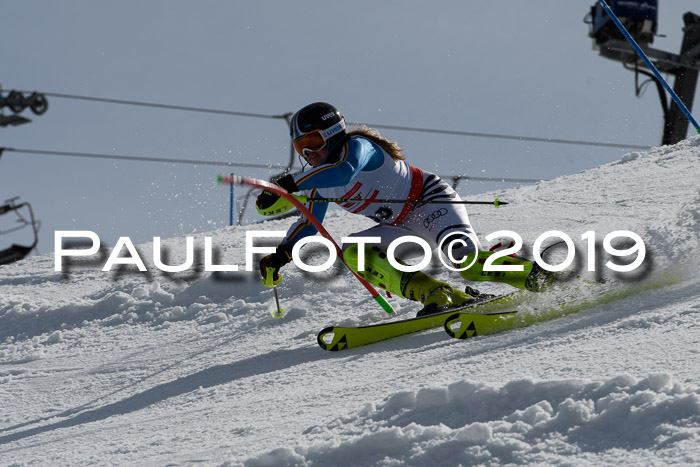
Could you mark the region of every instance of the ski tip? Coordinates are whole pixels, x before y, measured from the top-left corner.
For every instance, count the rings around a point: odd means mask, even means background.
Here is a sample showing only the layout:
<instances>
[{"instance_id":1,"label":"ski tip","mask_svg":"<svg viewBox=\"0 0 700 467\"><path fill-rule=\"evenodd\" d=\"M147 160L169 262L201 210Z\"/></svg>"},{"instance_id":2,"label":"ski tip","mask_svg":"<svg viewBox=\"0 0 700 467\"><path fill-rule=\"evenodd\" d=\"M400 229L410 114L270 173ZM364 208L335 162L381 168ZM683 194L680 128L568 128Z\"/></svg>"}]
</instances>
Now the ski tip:
<instances>
[{"instance_id":1,"label":"ski tip","mask_svg":"<svg viewBox=\"0 0 700 467\"><path fill-rule=\"evenodd\" d=\"M330 326L320 331L317 336L317 342L322 349L329 351L338 351L347 347L347 338L345 334L336 333L335 327Z\"/></svg>"},{"instance_id":2,"label":"ski tip","mask_svg":"<svg viewBox=\"0 0 700 467\"><path fill-rule=\"evenodd\" d=\"M444 323L444 330L449 336L453 338L457 338L457 333L455 332L455 328L458 332L461 325L459 318L459 313L455 313L447 318Z\"/></svg>"},{"instance_id":3,"label":"ski tip","mask_svg":"<svg viewBox=\"0 0 700 467\"><path fill-rule=\"evenodd\" d=\"M451 316L444 322L444 330L450 337L458 339L466 339L477 336L477 332L474 321L472 320L463 321L460 312Z\"/></svg>"},{"instance_id":4,"label":"ski tip","mask_svg":"<svg viewBox=\"0 0 700 467\"><path fill-rule=\"evenodd\" d=\"M329 343L326 342L326 336L333 333L333 329L332 325L331 327L327 327L320 331L317 335L317 342L320 347L325 350L329 350L328 345ZM330 338L332 343L332 335Z\"/></svg>"}]
</instances>

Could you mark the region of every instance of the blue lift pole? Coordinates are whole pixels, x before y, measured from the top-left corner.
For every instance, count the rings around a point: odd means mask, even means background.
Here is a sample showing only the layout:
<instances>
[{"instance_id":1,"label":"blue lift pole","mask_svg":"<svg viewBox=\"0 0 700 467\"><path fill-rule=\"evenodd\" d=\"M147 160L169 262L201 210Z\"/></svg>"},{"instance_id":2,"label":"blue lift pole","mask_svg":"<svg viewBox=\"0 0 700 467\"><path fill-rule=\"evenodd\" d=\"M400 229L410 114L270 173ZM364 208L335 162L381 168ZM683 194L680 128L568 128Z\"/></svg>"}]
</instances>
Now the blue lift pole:
<instances>
[{"instance_id":1,"label":"blue lift pole","mask_svg":"<svg viewBox=\"0 0 700 467\"><path fill-rule=\"evenodd\" d=\"M620 31L654 75L670 95L681 110L700 135L700 126L685 105L678 96L668 84L644 52L617 17L604 0L599 0L600 4Z\"/></svg>"},{"instance_id":2,"label":"blue lift pole","mask_svg":"<svg viewBox=\"0 0 700 467\"><path fill-rule=\"evenodd\" d=\"M234 184L230 184L230 218L229 225L233 227L234 209ZM231 177L233 178L234 174L230 173Z\"/></svg>"}]
</instances>

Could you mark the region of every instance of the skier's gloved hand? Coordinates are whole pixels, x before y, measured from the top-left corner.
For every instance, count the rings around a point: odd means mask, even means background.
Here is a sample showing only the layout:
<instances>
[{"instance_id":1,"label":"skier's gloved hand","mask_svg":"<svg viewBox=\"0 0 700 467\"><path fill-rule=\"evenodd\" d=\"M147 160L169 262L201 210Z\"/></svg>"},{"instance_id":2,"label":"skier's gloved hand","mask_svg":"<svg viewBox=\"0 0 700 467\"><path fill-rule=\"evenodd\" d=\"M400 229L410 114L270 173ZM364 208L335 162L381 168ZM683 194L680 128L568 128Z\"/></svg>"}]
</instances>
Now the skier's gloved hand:
<instances>
[{"instance_id":1,"label":"skier's gloved hand","mask_svg":"<svg viewBox=\"0 0 700 467\"><path fill-rule=\"evenodd\" d=\"M290 193L293 193L300 190L296 183L292 175L285 175L276 181L277 186L278 185Z\"/></svg>"},{"instance_id":2,"label":"skier's gloved hand","mask_svg":"<svg viewBox=\"0 0 700 467\"><path fill-rule=\"evenodd\" d=\"M284 213L294 208L293 202L287 199L267 191L263 191L258 197L256 201L256 209L258 213L264 216L276 216Z\"/></svg>"},{"instance_id":3,"label":"skier's gloved hand","mask_svg":"<svg viewBox=\"0 0 700 467\"><path fill-rule=\"evenodd\" d=\"M267 191L263 191L257 198L256 202L256 206L258 210L264 210L269 208L277 202L280 196L274 194Z\"/></svg>"},{"instance_id":4,"label":"skier's gloved hand","mask_svg":"<svg viewBox=\"0 0 700 467\"><path fill-rule=\"evenodd\" d=\"M291 261L292 257L291 253L292 249L289 245L279 245L275 253L264 257L260 262L260 266L261 278L263 285L270 288L275 287L280 283L282 276L279 272L282 266L286 265Z\"/></svg>"}]
</instances>

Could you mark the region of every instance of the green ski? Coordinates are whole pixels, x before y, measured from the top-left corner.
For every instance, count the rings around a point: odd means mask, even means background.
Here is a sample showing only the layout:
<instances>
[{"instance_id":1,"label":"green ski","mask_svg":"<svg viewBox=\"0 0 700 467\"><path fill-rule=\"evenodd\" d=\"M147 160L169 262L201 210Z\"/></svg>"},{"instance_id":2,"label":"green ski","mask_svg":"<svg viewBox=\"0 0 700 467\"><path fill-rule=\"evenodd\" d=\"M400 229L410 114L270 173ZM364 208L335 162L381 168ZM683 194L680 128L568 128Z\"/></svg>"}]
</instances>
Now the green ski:
<instances>
[{"instance_id":1,"label":"green ski","mask_svg":"<svg viewBox=\"0 0 700 467\"><path fill-rule=\"evenodd\" d=\"M464 310L474 311L478 309L483 314L496 312L511 308L519 302L520 298L528 294L523 292L516 292L509 294L474 302L464 306L454 308L438 313L425 316L356 327L331 326L324 329L317 334L317 341L320 347L329 351L338 351L361 346L404 335L443 326L446 318L452 316L457 312Z\"/></svg>"},{"instance_id":2,"label":"green ski","mask_svg":"<svg viewBox=\"0 0 700 467\"><path fill-rule=\"evenodd\" d=\"M681 277L673 273L669 273L632 285L605 292L589 298L543 306L537 306L525 311L503 313L477 314L470 311L456 313L447 317L444 323L444 329L449 336L459 339L465 339L480 335L487 335L531 325L537 323L551 320L601 305L606 304L629 297L636 294L675 284L681 281Z\"/></svg>"},{"instance_id":3,"label":"green ski","mask_svg":"<svg viewBox=\"0 0 700 467\"><path fill-rule=\"evenodd\" d=\"M395 337L443 326L445 330L451 337L464 339L480 335L492 334L558 318L590 308L623 299L636 294L676 284L683 280L683 276L676 272L667 270L657 276L633 285L625 286L583 299L576 299L553 304L557 297L544 295L537 299L535 295L520 291L509 294L471 303L465 306L454 308L432 315L357 327L330 326L318 333L317 338L319 346L325 350L338 351L370 344ZM583 288L592 286L584 283ZM544 300L548 300L546 304L541 305ZM567 300L559 296L559 300Z\"/></svg>"}]
</instances>

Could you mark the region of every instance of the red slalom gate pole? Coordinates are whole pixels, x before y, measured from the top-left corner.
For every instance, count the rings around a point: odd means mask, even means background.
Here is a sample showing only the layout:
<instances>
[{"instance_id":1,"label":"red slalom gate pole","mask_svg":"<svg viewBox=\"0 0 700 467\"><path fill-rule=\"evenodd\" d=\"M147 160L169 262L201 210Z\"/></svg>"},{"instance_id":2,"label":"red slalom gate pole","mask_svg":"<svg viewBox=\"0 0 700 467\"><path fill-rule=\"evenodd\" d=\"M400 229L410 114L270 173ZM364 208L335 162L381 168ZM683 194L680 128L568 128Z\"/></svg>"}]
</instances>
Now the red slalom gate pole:
<instances>
[{"instance_id":1,"label":"red slalom gate pole","mask_svg":"<svg viewBox=\"0 0 700 467\"><path fill-rule=\"evenodd\" d=\"M317 218L297 199L291 194L277 185L258 179L240 176L222 175L218 177L218 183L229 184L241 184L263 189L269 192L285 198L293 204L316 228L320 234L332 242L336 249L339 257L343 263L369 292L382 309L389 314L394 313L394 309L372 284L368 282L349 267L343 258L342 250Z\"/></svg>"}]
</instances>

